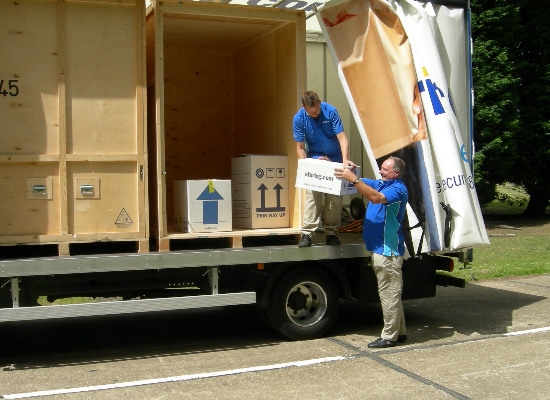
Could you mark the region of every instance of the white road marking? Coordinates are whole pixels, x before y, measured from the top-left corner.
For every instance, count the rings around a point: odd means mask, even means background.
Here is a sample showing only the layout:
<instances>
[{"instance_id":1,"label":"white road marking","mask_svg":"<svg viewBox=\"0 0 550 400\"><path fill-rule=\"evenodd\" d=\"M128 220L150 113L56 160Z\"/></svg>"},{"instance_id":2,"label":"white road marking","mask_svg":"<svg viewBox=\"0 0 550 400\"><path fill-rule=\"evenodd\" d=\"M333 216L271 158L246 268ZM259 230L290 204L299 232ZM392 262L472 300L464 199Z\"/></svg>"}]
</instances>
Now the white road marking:
<instances>
[{"instance_id":1,"label":"white road marking","mask_svg":"<svg viewBox=\"0 0 550 400\"><path fill-rule=\"evenodd\" d=\"M350 357L336 356L338 357L331 357L293 362L278 364L237 369L207 373L194 374L163 378L120 383L76 388L31 392L27 393L11 394L0 396L1 399L18 399L34 397L87 392L111 389L125 388L139 386L163 383L183 381L240 374L245 373L281 369L291 367L301 367L336 361L343 361Z\"/></svg>"},{"instance_id":2,"label":"white road marking","mask_svg":"<svg viewBox=\"0 0 550 400\"><path fill-rule=\"evenodd\" d=\"M163 383L183 381L233 375L253 372L264 371L294 367L300 367L336 361L341 361L354 358L352 356L348 357L339 356L335 357L331 357L300 361L278 364L238 369L206 373L194 374L163 378L145 380L93 386L77 388L52 390L13 394L1 395L0 399L17 399L64 394L89 392L103 390L125 388ZM507 333L500 336L516 336L548 331L550 331L550 327L544 327L535 329Z\"/></svg>"},{"instance_id":3,"label":"white road marking","mask_svg":"<svg viewBox=\"0 0 550 400\"><path fill-rule=\"evenodd\" d=\"M541 332L546 331L550 331L550 327L542 327L544 328L540 328L522 331L515 332L511 332L506 334L503 335L505 336L515 336L528 334Z\"/></svg>"}]
</instances>

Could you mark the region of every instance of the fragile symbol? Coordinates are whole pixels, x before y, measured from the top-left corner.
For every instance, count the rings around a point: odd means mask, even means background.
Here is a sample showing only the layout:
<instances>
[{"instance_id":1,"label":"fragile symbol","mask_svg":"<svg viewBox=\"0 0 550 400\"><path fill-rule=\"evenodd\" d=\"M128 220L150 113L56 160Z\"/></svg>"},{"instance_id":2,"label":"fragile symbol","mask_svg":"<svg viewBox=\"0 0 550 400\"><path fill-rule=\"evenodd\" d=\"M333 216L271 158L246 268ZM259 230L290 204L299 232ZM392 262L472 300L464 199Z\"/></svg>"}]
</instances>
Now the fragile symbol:
<instances>
[{"instance_id":1,"label":"fragile symbol","mask_svg":"<svg viewBox=\"0 0 550 400\"><path fill-rule=\"evenodd\" d=\"M126 228L130 227L133 222L130 217L126 210L123 207L122 209L116 221L115 220L115 225L117 225L117 228Z\"/></svg>"}]
</instances>

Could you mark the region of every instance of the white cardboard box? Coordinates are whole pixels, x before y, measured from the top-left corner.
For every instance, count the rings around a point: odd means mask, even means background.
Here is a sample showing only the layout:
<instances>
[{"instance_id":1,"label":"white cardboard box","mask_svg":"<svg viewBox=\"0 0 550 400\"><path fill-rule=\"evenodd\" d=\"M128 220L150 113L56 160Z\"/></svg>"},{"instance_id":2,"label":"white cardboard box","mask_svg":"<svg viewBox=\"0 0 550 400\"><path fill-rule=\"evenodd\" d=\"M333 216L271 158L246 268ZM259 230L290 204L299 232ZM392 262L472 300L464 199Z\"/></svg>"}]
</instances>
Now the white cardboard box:
<instances>
[{"instance_id":1,"label":"white cardboard box","mask_svg":"<svg viewBox=\"0 0 550 400\"><path fill-rule=\"evenodd\" d=\"M296 181L295 187L326 193L338 195L345 195L358 193L356 187L350 182L336 178L334 174L335 168L342 168L344 164L333 162L309 158L298 160L298 165ZM358 166L354 172L356 176L360 177L361 167Z\"/></svg>"},{"instance_id":2,"label":"white cardboard box","mask_svg":"<svg viewBox=\"0 0 550 400\"><path fill-rule=\"evenodd\" d=\"M226 231L232 231L231 192L231 180L181 180L179 181L174 181L174 217L176 230L181 232L198 233Z\"/></svg>"},{"instance_id":3,"label":"white cardboard box","mask_svg":"<svg viewBox=\"0 0 550 400\"><path fill-rule=\"evenodd\" d=\"M232 173L233 223L235 227L252 229L289 227L288 156L254 155L244 155L232 159Z\"/></svg>"}]
</instances>

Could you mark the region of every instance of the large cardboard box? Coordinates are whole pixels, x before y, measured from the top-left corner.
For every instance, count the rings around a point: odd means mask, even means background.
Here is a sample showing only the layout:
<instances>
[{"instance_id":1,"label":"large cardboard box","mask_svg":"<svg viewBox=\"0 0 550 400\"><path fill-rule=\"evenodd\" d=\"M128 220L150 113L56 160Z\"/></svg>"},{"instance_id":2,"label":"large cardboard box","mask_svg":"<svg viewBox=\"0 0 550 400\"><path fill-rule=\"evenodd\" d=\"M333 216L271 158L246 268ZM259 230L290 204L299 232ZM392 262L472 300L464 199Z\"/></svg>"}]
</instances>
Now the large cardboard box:
<instances>
[{"instance_id":1,"label":"large cardboard box","mask_svg":"<svg viewBox=\"0 0 550 400\"><path fill-rule=\"evenodd\" d=\"M342 168L344 164L333 162L309 158L298 160L298 165L296 181L295 187L331 194L340 195L356 194L357 190L354 185L346 180L337 179L334 173L335 168ZM356 176L360 177L361 167L358 166L354 172Z\"/></svg>"},{"instance_id":2,"label":"large cardboard box","mask_svg":"<svg viewBox=\"0 0 550 400\"><path fill-rule=\"evenodd\" d=\"M288 156L247 155L232 159L233 220L235 227L256 229L261 228L282 228L289 227Z\"/></svg>"},{"instance_id":3,"label":"large cardboard box","mask_svg":"<svg viewBox=\"0 0 550 400\"><path fill-rule=\"evenodd\" d=\"M231 196L231 180L181 180L174 182L174 206L175 226L177 231L192 233L198 233L224 231L232 231Z\"/></svg>"}]
</instances>

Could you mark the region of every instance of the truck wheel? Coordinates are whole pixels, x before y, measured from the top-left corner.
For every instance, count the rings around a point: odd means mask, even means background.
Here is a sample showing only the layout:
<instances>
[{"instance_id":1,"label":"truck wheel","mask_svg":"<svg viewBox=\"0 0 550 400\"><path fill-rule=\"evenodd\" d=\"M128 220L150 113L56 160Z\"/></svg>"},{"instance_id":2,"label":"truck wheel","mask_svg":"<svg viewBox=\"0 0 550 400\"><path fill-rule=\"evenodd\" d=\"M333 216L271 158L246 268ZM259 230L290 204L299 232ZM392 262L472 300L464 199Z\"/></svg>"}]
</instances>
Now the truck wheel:
<instances>
[{"instance_id":1,"label":"truck wheel","mask_svg":"<svg viewBox=\"0 0 550 400\"><path fill-rule=\"evenodd\" d=\"M353 198L350 203L350 212L351 216L356 220L364 219L365 215L365 206L363 201L362 198Z\"/></svg>"},{"instance_id":2,"label":"truck wheel","mask_svg":"<svg viewBox=\"0 0 550 400\"><path fill-rule=\"evenodd\" d=\"M331 327L337 315L339 302L337 287L327 274L313 268L306 268L293 271L282 277L276 285L273 290L269 305L266 311L269 322L278 332L291 339L298 340L318 338Z\"/></svg>"}]
</instances>

